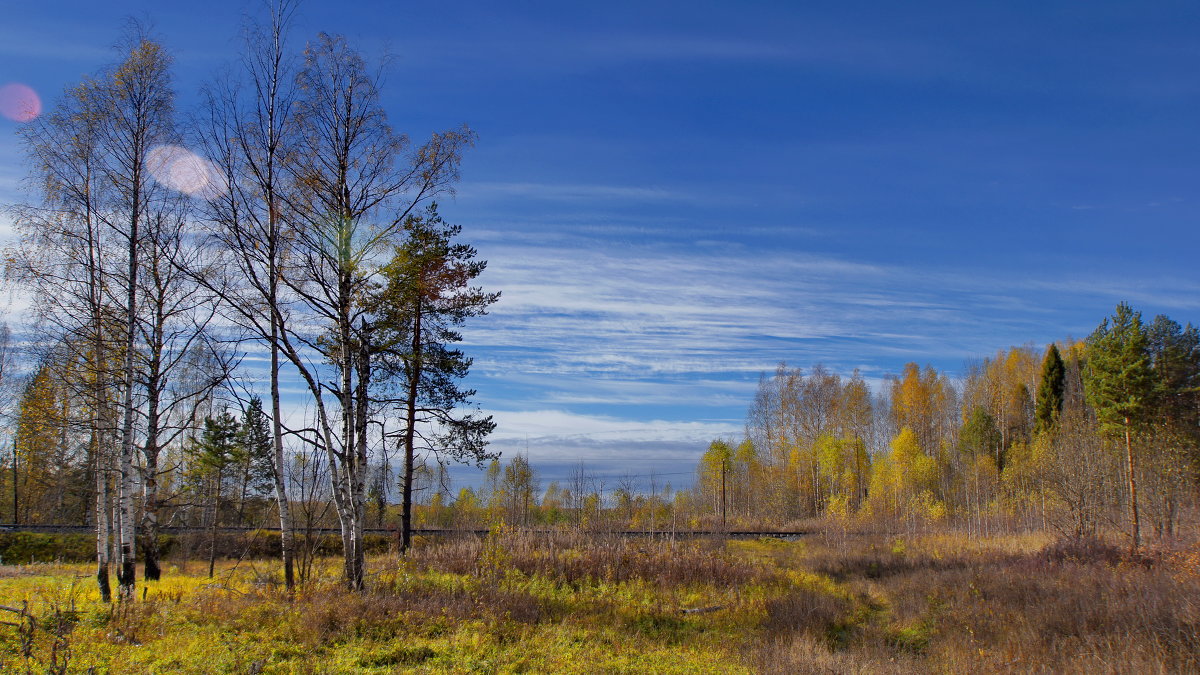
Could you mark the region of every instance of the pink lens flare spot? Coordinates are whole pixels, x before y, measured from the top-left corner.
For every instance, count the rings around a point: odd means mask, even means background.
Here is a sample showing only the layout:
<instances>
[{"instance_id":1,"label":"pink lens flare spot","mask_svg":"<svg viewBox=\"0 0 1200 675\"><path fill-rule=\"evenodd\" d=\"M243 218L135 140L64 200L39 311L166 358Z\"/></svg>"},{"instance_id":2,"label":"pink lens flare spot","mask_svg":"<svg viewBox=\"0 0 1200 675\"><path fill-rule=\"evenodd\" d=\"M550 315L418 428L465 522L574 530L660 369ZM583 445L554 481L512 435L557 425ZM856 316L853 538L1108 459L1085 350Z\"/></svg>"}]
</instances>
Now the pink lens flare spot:
<instances>
[{"instance_id":1,"label":"pink lens flare spot","mask_svg":"<svg viewBox=\"0 0 1200 675\"><path fill-rule=\"evenodd\" d=\"M30 87L20 83L8 83L0 88L0 114L9 119L21 123L30 122L39 116L42 111L42 105L39 95Z\"/></svg>"},{"instance_id":2,"label":"pink lens flare spot","mask_svg":"<svg viewBox=\"0 0 1200 675\"><path fill-rule=\"evenodd\" d=\"M227 185L222 174L213 163L183 147L175 145L159 145L151 148L147 155L147 165L156 181L169 188L202 199L215 199L226 192Z\"/></svg>"}]
</instances>

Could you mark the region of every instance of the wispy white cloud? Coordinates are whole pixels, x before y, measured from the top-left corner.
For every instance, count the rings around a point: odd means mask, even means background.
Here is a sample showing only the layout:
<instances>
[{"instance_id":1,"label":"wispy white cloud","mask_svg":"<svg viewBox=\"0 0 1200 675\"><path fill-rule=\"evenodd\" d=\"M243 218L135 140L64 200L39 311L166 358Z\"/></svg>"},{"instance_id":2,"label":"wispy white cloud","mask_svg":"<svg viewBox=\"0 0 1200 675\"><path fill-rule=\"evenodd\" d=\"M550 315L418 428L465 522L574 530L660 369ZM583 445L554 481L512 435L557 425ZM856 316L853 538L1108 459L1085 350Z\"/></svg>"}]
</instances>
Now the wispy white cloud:
<instances>
[{"instance_id":1,"label":"wispy white cloud","mask_svg":"<svg viewBox=\"0 0 1200 675\"><path fill-rule=\"evenodd\" d=\"M611 416L579 414L561 410L521 410L517 411L491 411L498 426L494 437L496 441L525 441L527 437L531 445L553 443L579 438L600 439L616 442L703 439L730 433L740 432L742 424L723 421L677 421L661 420L637 421Z\"/></svg>"},{"instance_id":2,"label":"wispy white cloud","mask_svg":"<svg viewBox=\"0 0 1200 675\"><path fill-rule=\"evenodd\" d=\"M1105 298L1113 305L1121 301L1127 301L1135 306L1146 305L1184 310L1200 309L1200 283L1190 280L1173 278L1113 280L1110 276L1088 279L1033 279L1018 281L1014 284L1032 290L1066 295Z\"/></svg>"},{"instance_id":3,"label":"wispy white cloud","mask_svg":"<svg viewBox=\"0 0 1200 675\"><path fill-rule=\"evenodd\" d=\"M1118 299L1186 309L1197 305L1195 285L1164 278L1131 285L1081 277L1067 281L994 271L978 273L946 267L934 270L865 263L850 258L693 246L619 244L582 236L565 235L539 245L536 239L505 243L499 236L480 244L482 256L491 261L484 283L504 293L490 317L467 328L467 339L480 372L500 379L524 376L526 390L542 390L544 402L571 405L620 404L641 400L648 405L711 401L720 388L712 382L743 383L782 360L801 366L822 362L844 372L865 363L871 377L897 371L906 360L933 361L955 369L965 360L1013 344L1063 337L1063 314L1094 306L1074 329L1083 332ZM735 396L748 403L750 393L740 389Z\"/></svg>"},{"instance_id":4,"label":"wispy white cloud","mask_svg":"<svg viewBox=\"0 0 1200 675\"><path fill-rule=\"evenodd\" d=\"M693 468L694 461L712 439L741 435L743 426L741 421L669 420L634 420L620 417L573 413L557 409L519 411L492 411L497 425L490 447L507 455L518 452L525 454L536 464L543 463L599 462L617 466L624 462L646 460L648 448L655 450L651 456L657 461L677 462L686 470Z\"/></svg>"},{"instance_id":5,"label":"wispy white cloud","mask_svg":"<svg viewBox=\"0 0 1200 675\"><path fill-rule=\"evenodd\" d=\"M487 246L484 252L491 260L487 282L505 293L490 319L467 331L473 345L538 350L537 363L517 366L563 371L658 374L757 371L787 355L766 356L784 343L801 343L833 338L858 339L894 337L894 326L872 321L881 312L925 313L947 311L931 301L884 290L902 277L897 270L829 257L742 254L734 257L706 250L673 251L653 246L602 250L585 244L575 248Z\"/></svg>"},{"instance_id":6,"label":"wispy white cloud","mask_svg":"<svg viewBox=\"0 0 1200 675\"><path fill-rule=\"evenodd\" d=\"M638 61L653 60L676 61L710 60L723 61L791 61L801 56L795 45L776 42L732 39L719 36L700 37L696 36L657 34L626 34L607 37L603 40L587 40L580 44L580 53L607 60Z\"/></svg>"}]
</instances>

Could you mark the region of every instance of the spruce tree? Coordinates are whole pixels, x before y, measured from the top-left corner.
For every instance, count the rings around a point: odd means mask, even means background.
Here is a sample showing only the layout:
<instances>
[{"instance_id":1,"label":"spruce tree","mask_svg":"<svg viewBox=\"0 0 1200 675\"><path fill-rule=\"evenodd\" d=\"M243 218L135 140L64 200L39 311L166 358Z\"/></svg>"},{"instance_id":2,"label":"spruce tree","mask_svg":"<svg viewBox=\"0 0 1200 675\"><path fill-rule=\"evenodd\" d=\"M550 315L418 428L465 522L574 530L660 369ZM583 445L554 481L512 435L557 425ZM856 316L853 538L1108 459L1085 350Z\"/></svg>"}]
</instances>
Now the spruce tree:
<instances>
[{"instance_id":1,"label":"spruce tree","mask_svg":"<svg viewBox=\"0 0 1200 675\"><path fill-rule=\"evenodd\" d=\"M995 456L997 460L997 469L1001 464L1002 437L993 417L983 406L975 406L961 428L959 436L959 447L960 451L973 457L979 455Z\"/></svg>"},{"instance_id":2,"label":"spruce tree","mask_svg":"<svg viewBox=\"0 0 1200 675\"><path fill-rule=\"evenodd\" d=\"M274 486L273 439L271 435L270 421L263 408L262 400L257 396L252 396L242 415L238 432L238 443L242 449L238 460L238 468L241 473L237 506L238 519L239 525L244 523L247 500L260 498L269 494Z\"/></svg>"},{"instance_id":3,"label":"spruce tree","mask_svg":"<svg viewBox=\"0 0 1200 675\"><path fill-rule=\"evenodd\" d=\"M1040 383L1037 392L1035 411L1035 433L1040 434L1048 432L1055 428L1063 407L1065 388L1065 366L1056 344L1050 344L1043 361Z\"/></svg>"},{"instance_id":4,"label":"spruce tree","mask_svg":"<svg viewBox=\"0 0 1200 675\"><path fill-rule=\"evenodd\" d=\"M1148 349L1155 378L1155 390L1153 400L1153 416L1156 424L1172 433L1180 434L1191 439L1194 445L1200 438L1200 330L1190 324L1184 327L1164 315L1158 315L1147 327Z\"/></svg>"}]
</instances>

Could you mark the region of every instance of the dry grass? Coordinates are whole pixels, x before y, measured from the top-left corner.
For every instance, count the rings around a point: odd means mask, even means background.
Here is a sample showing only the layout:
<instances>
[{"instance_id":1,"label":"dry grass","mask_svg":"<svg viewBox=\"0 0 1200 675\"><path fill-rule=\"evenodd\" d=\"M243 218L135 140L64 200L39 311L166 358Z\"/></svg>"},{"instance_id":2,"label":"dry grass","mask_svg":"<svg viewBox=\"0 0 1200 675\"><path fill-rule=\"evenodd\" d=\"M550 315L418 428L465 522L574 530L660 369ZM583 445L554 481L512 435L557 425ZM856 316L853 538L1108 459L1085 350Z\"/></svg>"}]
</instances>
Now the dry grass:
<instances>
[{"instance_id":1,"label":"dry grass","mask_svg":"<svg viewBox=\"0 0 1200 675\"><path fill-rule=\"evenodd\" d=\"M290 598L270 580L277 572L267 562L228 566L216 580L186 576L204 566L179 565L144 598L115 610L94 604L81 567L52 594L53 568L17 568L0 578L0 598L11 604L27 597L43 618L71 616L72 669L97 664L102 672L241 672L285 673L500 672L1024 673L1200 673L1200 548L1157 549L1132 557L1122 548L1097 540L1049 542L1037 537L971 541L946 533L903 539L863 536L812 537L802 542L649 541L567 533L548 535L498 531L489 537L422 542L407 559L375 558L368 591L345 593L330 561L319 578ZM47 636L34 646L34 658L10 659L20 646L17 636L0 634L0 667L43 664L52 645Z\"/></svg>"},{"instance_id":2,"label":"dry grass","mask_svg":"<svg viewBox=\"0 0 1200 675\"><path fill-rule=\"evenodd\" d=\"M852 651L831 651L825 641L806 634L773 636L757 647L746 659L755 672L767 675L923 675L929 671L921 662L907 654L896 654L892 648L863 647Z\"/></svg>"},{"instance_id":3,"label":"dry grass","mask_svg":"<svg viewBox=\"0 0 1200 675\"><path fill-rule=\"evenodd\" d=\"M1061 547L1004 563L938 575L937 582L947 590L939 599L938 633L932 657L948 665L977 654L981 671L1085 673L1200 672L1200 586L1177 580L1167 567L1144 557L1130 559L1094 546L1085 546L1082 557L1063 557Z\"/></svg>"},{"instance_id":4,"label":"dry grass","mask_svg":"<svg viewBox=\"0 0 1200 675\"><path fill-rule=\"evenodd\" d=\"M515 570L526 576L535 576L574 586L595 581L614 583L640 581L665 589L697 584L713 584L733 587L763 580L770 573L727 551L723 542L704 540L670 542L568 532L531 534L519 532L509 532L483 540L471 537L418 547L408 559L423 569L460 574L485 574L498 568Z\"/></svg>"},{"instance_id":5,"label":"dry grass","mask_svg":"<svg viewBox=\"0 0 1200 675\"><path fill-rule=\"evenodd\" d=\"M1195 550L1151 550L1137 556L1099 540L1058 541L1040 549L1014 553L1011 545L992 550L964 543L961 553L948 550L944 537L934 546L922 546L929 542L861 541L853 544L813 542L807 552L797 554L790 564L828 576L859 601L856 607L800 596L768 605L767 634L747 655L747 661L762 672L1134 673L1200 672L1200 580L1194 572Z\"/></svg>"}]
</instances>

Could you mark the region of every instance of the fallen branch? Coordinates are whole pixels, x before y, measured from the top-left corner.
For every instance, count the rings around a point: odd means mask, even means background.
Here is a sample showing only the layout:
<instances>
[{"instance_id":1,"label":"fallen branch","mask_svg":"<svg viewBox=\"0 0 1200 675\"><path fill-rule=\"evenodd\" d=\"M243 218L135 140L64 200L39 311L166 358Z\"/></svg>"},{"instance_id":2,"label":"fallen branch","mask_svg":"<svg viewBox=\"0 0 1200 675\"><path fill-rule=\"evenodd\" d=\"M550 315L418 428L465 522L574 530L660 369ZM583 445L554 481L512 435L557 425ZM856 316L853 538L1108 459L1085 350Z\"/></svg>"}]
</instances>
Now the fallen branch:
<instances>
[{"instance_id":1,"label":"fallen branch","mask_svg":"<svg viewBox=\"0 0 1200 675\"><path fill-rule=\"evenodd\" d=\"M681 614L687 615L688 614L704 614L720 610L726 607L723 605L714 605L712 606L697 608L687 608L679 610Z\"/></svg>"}]
</instances>

